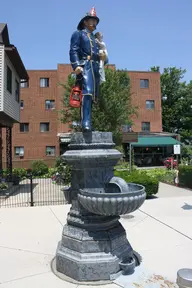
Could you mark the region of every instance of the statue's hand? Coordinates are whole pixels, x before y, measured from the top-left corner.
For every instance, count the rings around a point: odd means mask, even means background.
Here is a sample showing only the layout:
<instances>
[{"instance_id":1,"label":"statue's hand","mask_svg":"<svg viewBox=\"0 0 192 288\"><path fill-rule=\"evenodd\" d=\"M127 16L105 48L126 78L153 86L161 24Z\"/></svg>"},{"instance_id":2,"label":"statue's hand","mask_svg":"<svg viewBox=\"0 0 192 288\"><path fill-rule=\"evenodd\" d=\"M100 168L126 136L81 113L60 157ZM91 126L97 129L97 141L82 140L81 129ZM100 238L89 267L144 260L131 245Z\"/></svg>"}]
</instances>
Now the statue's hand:
<instances>
[{"instance_id":1,"label":"statue's hand","mask_svg":"<svg viewBox=\"0 0 192 288\"><path fill-rule=\"evenodd\" d=\"M77 68L76 66L75 73L78 75L83 72L83 68L79 66Z\"/></svg>"},{"instance_id":2,"label":"statue's hand","mask_svg":"<svg viewBox=\"0 0 192 288\"><path fill-rule=\"evenodd\" d=\"M106 59L106 55L104 50L99 50L99 54L100 60L105 61Z\"/></svg>"}]
</instances>

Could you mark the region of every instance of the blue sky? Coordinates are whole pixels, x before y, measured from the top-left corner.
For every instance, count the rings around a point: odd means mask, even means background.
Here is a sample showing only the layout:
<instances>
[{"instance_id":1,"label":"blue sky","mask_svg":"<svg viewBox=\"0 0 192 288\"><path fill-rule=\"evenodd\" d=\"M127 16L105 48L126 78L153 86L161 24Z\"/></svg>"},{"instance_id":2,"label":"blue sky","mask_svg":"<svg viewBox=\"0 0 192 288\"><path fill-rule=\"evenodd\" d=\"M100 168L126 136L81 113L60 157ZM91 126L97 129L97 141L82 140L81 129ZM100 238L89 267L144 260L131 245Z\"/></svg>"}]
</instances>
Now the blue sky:
<instances>
[{"instance_id":1,"label":"blue sky","mask_svg":"<svg viewBox=\"0 0 192 288\"><path fill-rule=\"evenodd\" d=\"M68 54L70 38L79 21L92 6L96 7L97 14L100 20L97 30L103 32L105 41L108 47L108 51L111 64L115 64L118 69L139 70L149 70L151 66L158 65L162 68L172 66L181 67L187 69L185 80L192 80L192 74L192 0L92 0L75 0L71 1L63 0L35 0L31 1L17 0L1 0L0 17L0 22L8 24L9 33L11 42L17 47L27 69L56 69L58 63L69 63L69 58Z\"/></svg>"}]
</instances>

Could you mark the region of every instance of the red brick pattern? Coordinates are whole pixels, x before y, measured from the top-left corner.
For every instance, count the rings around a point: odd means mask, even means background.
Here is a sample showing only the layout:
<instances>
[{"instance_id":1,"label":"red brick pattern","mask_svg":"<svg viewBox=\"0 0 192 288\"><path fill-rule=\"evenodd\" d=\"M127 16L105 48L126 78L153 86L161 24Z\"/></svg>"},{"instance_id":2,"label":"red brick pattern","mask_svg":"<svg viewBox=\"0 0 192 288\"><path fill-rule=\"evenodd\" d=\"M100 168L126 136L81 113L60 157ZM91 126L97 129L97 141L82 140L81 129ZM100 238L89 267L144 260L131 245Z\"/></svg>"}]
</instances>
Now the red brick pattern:
<instances>
[{"instance_id":1,"label":"red brick pattern","mask_svg":"<svg viewBox=\"0 0 192 288\"><path fill-rule=\"evenodd\" d=\"M28 70L29 78L29 88L21 88L21 100L24 100L24 109L21 110L20 123L29 123L29 132L20 132L19 124L14 124L13 131L13 166L19 166L18 162L23 162L22 166L28 166L27 162L36 159L43 159L49 163L52 163L55 157L51 156L46 156L46 146L56 146L56 156L60 155L59 146L59 139L56 135L60 132L70 132L68 125L60 123L58 110L62 109L61 99L63 95L64 91L63 87L59 84L67 81L68 74L72 72L70 64L58 64L57 70ZM134 124L133 129L136 133L141 131L141 122L151 122L151 132L162 132L161 103L160 80L160 74L155 72L142 72L128 71L131 82L132 104L138 107L138 117L134 117ZM22 159L14 156L14 146L24 146L24 156ZM45 100L55 100L55 110L45 110ZM50 132L40 132L40 122L49 122L50 128ZM146 100L155 100L155 110L146 110ZM43 88L40 87L40 78L49 78L49 87ZM140 79L149 79L149 88L140 88ZM3 154L3 161L5 161L5 153L6 149L5 140L5 135L3 135L3 141L4 145ZM114 65L111 66L114 70Z\"/></svg>"},{"instance_id":2,"label":"red brick pattern","mask_svg":"<svg viewBox=\"0 0 192 288\"><path fill-rule=\"evenodd\" d=\"M137 113L138 111L138 117L133 117L134 124L133 128L134 132L141 132L141 122L150 122L151 132L162 132L162 116L161 101L160 78L160 73L156 72L143 72L129 71L128 73L130 78L131 86L132 100L132 104L138 108ZM154 110L146 110L146 100L155 100L155 106ZM140 79L149 79L149 88L140 88Z\"/></svg>"}]
</instances>

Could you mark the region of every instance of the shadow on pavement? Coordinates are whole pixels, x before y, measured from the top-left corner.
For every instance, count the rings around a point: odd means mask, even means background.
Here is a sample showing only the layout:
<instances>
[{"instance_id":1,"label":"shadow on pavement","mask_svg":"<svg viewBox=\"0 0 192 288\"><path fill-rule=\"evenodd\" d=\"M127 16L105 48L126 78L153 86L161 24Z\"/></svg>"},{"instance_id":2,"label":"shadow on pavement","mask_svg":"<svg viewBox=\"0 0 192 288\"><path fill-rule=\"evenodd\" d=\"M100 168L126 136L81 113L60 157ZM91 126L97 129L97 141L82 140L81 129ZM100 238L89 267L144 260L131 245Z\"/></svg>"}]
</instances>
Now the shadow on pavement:
<instances>
[{"instance_id":1,"label":"shadow on pavement","mask_svg":"<svg viewBox=\"0 0 192 288\"><path fill-rule=\"evenodd\" d=\"M192 205L185 203L181 208L184 210L192 210Z\"/></svg>"},{"instance_id":2,"label":"shadow on pavement","mask_svg":"<svg viewBox=\"0 0 192 288\"><path fill-rule=\"evenodd\" d=\"M22 194L25 193L30 193L31 189L30 184L20 184L16 187L15 192L13 192L11 196L15 196L22 193ZM34 183L36 184L32 184L32 189L34 190L35 188L38 184Z\"/></svg>"},{"instance_id":3,"label":"shadow on pavement","mask_svg":"<svg viewBox=\"0 0 192 288\"><path fill-rule=\"evenodd\" d=\"M149 196L145 199L147 200L151 200L158 199L160 198L154 195L150 195L152 196Z\"/></svg>"}]
</instances>

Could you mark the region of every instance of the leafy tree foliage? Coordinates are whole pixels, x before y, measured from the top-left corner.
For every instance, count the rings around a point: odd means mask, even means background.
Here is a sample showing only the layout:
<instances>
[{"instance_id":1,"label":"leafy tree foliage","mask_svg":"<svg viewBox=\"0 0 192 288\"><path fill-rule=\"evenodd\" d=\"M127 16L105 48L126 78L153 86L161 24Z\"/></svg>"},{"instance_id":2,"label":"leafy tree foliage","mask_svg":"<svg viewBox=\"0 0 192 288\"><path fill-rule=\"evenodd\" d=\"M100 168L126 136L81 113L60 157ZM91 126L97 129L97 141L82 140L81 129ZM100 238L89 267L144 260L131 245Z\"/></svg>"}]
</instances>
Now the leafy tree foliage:
<instances>
[{"instance_id":1,"label":"leafy tree foliage","mask_svg":"<svg viewBox=\"0 0 192 288\"><path fill-rule=\"evenodd\" d=\"M182 80L185 74L186 70L179 68L173 67L164 68L162 75L161 76L161 83L162 105L162 110L163 130L167 132L175 133L179 133L182 137L182 141L187 144L192 144L192 81L188 84ZM156 66L151 68L152 71L160 71L160 67Z\"/></svg>"},{"instance_id":2,"label":"leafy tree foliage","mask_svg":"<svg viewBox=\"0 0 192 288\"><path fill-rule=\"evenodd\" d=\"M136 113L136 109L131 103L130 82L127 71L118 70L114 70L107 68L109 69L105 69L106 77L106 82L100 86L100 93L97 104L93 104L92 113L92 123L94 130L101 131L109 131L113 133L114 140L117 144L121 144L121 126L127 124L132 124L131 117ZM79 126L75 128L72 124L75 122L80 122L80 112L79 108L71 108L69 105L69 100L70 92L75 80L70 74L67 83L63 85L65 89L63 100L62 99L64 108L61 112L61 121L64 123L70 123L74 130L78 130Z\"/></svg>"}]
</instances>

